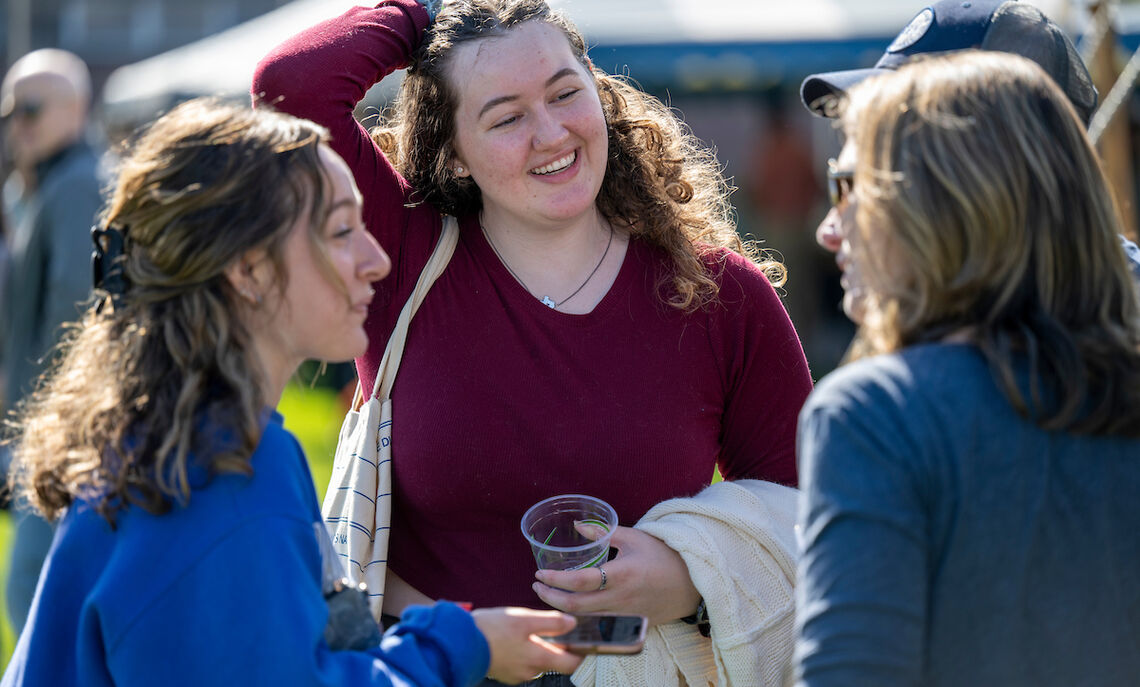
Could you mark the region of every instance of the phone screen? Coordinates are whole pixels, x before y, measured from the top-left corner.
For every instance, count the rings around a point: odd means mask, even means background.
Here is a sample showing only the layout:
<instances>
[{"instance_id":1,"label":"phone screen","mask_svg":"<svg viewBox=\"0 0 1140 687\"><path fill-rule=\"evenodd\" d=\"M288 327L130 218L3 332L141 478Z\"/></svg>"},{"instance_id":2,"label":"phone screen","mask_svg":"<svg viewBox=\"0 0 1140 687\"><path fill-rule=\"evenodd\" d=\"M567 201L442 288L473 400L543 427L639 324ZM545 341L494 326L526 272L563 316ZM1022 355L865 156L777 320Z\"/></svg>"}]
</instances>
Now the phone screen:
<instances>
[{"instance_id":1,"label":"phone screen","mask_svg":"<svg viewBox=\"0 0 1140 687\"><path fill-rule=\"evenodd\" d=\"M604 651L608 647L616 648L625 647L631 650L639 649L645 635L646 620L643 616L629 615L577 615L577 626L572 630L565 634L549 638L552 642L566 646L572 649L583 649L596 648Z\"/></svg>"}]
</instances>

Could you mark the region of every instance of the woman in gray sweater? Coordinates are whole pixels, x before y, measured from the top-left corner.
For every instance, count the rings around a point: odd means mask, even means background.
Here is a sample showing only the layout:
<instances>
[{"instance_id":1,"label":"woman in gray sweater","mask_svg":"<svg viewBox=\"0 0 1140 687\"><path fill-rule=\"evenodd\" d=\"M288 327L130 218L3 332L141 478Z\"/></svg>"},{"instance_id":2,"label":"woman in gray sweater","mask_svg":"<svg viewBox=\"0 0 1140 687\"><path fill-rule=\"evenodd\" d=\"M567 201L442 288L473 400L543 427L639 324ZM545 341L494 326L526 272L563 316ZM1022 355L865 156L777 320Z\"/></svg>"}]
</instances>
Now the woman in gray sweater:
<instances>
[{"instance_id":1,"label":"woman in gray sweater","mask_svg":"<svg viewBox=\"0 0 1140 687\"><path fill-rule=\"evenodd\" d=\"M1072 106L1040 68L1024 58L998 53L969 52L917 62L854 88L842 119L848 143L829 171L845 237L839 256L846 290L864 309L853 363L828 377L813 392L800 417L798 443L802 487L798 605L797 680L800 685L1133 685L1140 672L1140 533L1140 309L1119 240L1116 214L1096 157Z\"/></svg>"}]
</instances>

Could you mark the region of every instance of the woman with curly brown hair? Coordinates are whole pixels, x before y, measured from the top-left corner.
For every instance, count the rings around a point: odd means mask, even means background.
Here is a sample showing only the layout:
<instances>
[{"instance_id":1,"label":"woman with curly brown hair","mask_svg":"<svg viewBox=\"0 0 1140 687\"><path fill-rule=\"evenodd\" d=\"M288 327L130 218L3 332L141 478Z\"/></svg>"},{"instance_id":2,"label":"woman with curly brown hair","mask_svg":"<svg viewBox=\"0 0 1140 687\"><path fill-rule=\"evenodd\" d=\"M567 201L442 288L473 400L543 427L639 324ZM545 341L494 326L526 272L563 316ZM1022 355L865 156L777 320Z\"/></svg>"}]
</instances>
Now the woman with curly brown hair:
<instances>
[{"instance_id":1,"label":"woman with curly brown hair","mask_svg":"<svg viewBox=\"0 0 1140 687\"><path fill-rule=\"evenodd\" d=\"M373 8L356 8L291 38L261 62L252 88L255 102L315 120L332 130L332 144L348 162L364 194L366 223L394 257L394 274L382 283L367 326L383 342L441 231L441 214L455 214L462 230L454 256L413 321L393 398L393 507L385 611L398 615L408 598L461 598L482 605L547 603L566 610L642 613L655 625L692 615L700 600L681 557L662 542L630 527L659 501L700 492L718 465L726 480L759 479L795 485L794 421L812 384L798 338L771 284L783 278L779 263L759 262L735 234L727 187L714 157L661 102L592 66L577 28L540 0L463 0L445 4L437 19L416 0L385 0ZM621 553L603 569L538 574L517 524L528 505L566 491L592 494L615 505L621 524L612 541ZM408 68L393 115L370 135L351 114L370 86L403 66ZM357 363L364 389L371 388L382 348L374 345Z\"/></svg>"},{"instance_id":2,"label":"woman with curly brown hair","mask_svg":"<svg viewBox=\"0 0 1140 687\"><path fill-rule=\"evenodd\" d=\"M96 300L65 340L60 359L18 415L14 462L16 493L59 526L3 686L272 684L289 686L418 684L463 687L491 674L517 681L544 669L573 669L579 659L532 636L565 632L574 622L564 615L517 609L482 609L469 613L447 602L413 610L382 641L360 591L338 586L343 570L327 536L304 455L273 408L303 359L348 360L368 345L364 325L374 282L386 276L392 263L362 225L358 192L345 163L325 144L327 132L310 122L275 113L192 100L151 125L125 159L99 232L101 281Z\"/></svg>"}]
</instances>

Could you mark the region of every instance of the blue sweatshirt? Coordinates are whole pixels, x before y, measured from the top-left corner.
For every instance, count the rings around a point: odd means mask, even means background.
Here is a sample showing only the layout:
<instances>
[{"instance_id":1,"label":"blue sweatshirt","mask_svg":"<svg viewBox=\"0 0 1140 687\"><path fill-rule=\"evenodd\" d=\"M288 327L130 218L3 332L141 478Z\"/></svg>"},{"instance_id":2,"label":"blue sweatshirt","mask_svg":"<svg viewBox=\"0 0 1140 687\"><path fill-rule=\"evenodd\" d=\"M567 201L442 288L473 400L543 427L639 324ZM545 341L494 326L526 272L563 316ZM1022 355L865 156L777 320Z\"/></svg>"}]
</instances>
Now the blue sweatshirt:
<instances>
[{"instance_id":1,"label":"blue sweatshirt","mask_svg":"<svg viewBox=\"0 0 1140 687\"><path fill-rule=\"evenodd\" d=\"M380 685L401 684L455 686L474 684L485 675L489 661L489 647L468 613L449 603L408 610L378 648L366 652L332 651L323 640L328 610L321 591L321 555L312 524L321 520L312 479L298 443L281 425L281 417L274 413L252 460L253 476L221 475L193 489L189 502L157 517L134 506L119 514L116 531L84 502L73 504L61 521L44 568L28 622L3 679L2 686L137 685Z\"/></svg>"}]
</instances>

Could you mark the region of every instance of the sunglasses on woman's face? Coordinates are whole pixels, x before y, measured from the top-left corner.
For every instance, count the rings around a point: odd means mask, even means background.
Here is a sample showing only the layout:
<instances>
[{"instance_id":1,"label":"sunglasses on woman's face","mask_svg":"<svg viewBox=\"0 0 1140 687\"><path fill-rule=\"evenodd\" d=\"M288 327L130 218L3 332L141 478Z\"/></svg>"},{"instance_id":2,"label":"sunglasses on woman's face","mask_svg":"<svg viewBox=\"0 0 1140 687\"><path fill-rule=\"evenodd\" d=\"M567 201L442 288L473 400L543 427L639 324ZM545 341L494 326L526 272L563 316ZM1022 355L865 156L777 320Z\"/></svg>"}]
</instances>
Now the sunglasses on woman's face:
<instances>
[{"instance_id":1,"label":"sunglasses on woman's face","mask_svg":"<svg viewBox=\"0 0 1140 687\"><path fill-rule=\"evenodd\" d=\"M16 103L10 111L4 115L3 120L7 122L11 120L23 120L30 123L35 121L42 113L44 109L44 103L39 101L23 101L25 102Z\"/></svg>"},{"instance_id":2,"label":"sunglasses on woman's face","mask_svg":"<svg viewBox=\"0 0 1140 687\"><path fill-rule=\"evenodd\" d=\"M827 180L831 206L838 208L847 201L849 195L853 189L854 170L840 170L836 159L832 158L828 160Z\"/></svg>"}]
</instances>

